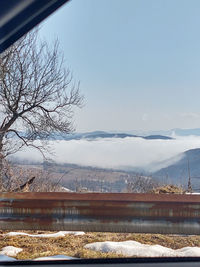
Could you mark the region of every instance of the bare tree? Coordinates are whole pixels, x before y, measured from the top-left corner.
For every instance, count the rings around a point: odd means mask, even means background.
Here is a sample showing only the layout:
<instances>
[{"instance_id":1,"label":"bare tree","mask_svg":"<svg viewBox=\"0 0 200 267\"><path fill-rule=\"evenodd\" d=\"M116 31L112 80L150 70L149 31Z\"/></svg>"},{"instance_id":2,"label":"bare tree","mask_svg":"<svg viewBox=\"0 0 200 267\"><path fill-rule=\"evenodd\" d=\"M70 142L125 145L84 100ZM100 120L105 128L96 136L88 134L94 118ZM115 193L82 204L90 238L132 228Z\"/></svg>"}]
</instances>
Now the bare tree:
<instances>
[{"instance_id":1,"label":"bare tree","mask_svg":"<svg viewBox=\"0 0 200 267\"><path fill-rule=\"evenodd\" d=\"M45 171L40 168L36 167L29 167L17 165L11 163L7 160L3 159L2 164L3 168L2 169L2 175L0 181L0 192L55 192L59 192L66 191L66 189L64 189L60 183L62 176L61 176L55 184L54 176L52 172L53 171Z\"/></svg>"},{"instance_id":2,"label":"bare tree","mask_svg":"<svg viewBox=\"0 0 200 267\"><path fill-rule=\"evenodd\" d=\"M137 175L134 177L132 177L127 180L127 191L130 193L146 193L152 190L153 188L158 186L158 182L156 182L153 178L149 177L146 177L141 175Z\"/></svg>"},{"instance_id":3,"label":"bare tree","mask_svg":"<svg viewBox=\"0 0 200 267\"><path fill-rule=\"evenodd\" d=\"M17 151L24 146L31 146L38 149L43 153L46 148L43 143L38 144L35 140L48 140L52 133L66 134L73 130L73 107L81 107L83 99L79 91L79 84L73 83L71 72L63 67L63 56L59 49L58 41L54 42L51 47L45 42L38 39L38 31L36 30L24 37L2 54L0 56L0 159L4 158L8 155Z\"/></svg>"}]
</instances>

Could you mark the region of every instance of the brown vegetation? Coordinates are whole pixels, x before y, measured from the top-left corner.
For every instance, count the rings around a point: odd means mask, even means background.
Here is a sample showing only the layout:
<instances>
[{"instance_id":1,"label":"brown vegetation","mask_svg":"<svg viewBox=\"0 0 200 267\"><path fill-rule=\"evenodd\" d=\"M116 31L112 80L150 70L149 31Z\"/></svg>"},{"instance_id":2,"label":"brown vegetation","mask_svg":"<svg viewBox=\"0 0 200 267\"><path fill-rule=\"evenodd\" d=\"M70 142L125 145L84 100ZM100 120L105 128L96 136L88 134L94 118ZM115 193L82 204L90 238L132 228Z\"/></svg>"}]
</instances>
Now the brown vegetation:
<instances>
[{"instance_id":1,"label":"brown vegetation","mask_svg":"<svg viewBox=\"0 0 200 267\"><path fill-rule=\"evenodd\" d=\"M0 249L6 246L13 246L24 249L18 254L16 258L19 259L33 259L38 257L58 255L59 254L80 258L98 258L119 257L123 256L112 253L104 253L92 251L84 248L85 245L91 243L95 242L112 241L120 241L133 240L145 244L155 245L158 244L173 249L177 249L188 246L194 247L195 246L200 246L200 236L182 236L172 235L150 234L140 234L106 233L86 233L85 235L81 236L66 235L65 237L51 238L43 238L24 236L16 236L10 237L2 234L0 236ZM34 234L42 232L36 231Z\"/></svg>"},{"instance_id":2,"label":"brown vegetation","mask_svg":"<svg viewBox=\"0 0 200 267\"><path fill-rule=\"evenodd\" d=\"M165 185L160 187L152 188L154 189L150 191L150 193L159 194L181 194L185 193L185 191L182 187L170 184L171 185Z\"/></svg>"},{"instance_id":3,"label":"brown vegetation","mask_svg":"<svg viewBox=\"0 0 200 267\"><path fill-rule=\"evenodd\" d=\"M2 179L0 179L0 192L56 192L54 191L59 192L63 191L62 186L60 186L59 181L60 180L53 181L51 173L48 171L44 171L41 167L37 166L34 167L34 166L26 168L25 166L13 165L4 159L3 162L3 167L1 171L1 175Z\"/></svg>"}]
</instances>

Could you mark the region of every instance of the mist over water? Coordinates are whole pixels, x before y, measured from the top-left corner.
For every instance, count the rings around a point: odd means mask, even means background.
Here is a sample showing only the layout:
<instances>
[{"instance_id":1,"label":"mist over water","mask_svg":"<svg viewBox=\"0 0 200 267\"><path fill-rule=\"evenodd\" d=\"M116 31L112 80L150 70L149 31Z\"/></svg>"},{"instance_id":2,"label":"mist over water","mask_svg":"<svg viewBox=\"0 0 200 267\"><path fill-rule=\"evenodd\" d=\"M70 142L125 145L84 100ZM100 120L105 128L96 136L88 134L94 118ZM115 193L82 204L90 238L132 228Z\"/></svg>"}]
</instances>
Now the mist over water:
<instances>
[{"instance_id":1,"label":"mist over water","mask_svg":"<svg viewBox=\"0 0 200 267\"><path fill-rule=\"evenodd\" d=\"M54 152L54 155L48 155L48 157L54 160L58 163L68 163L94 167L120 169L127 170L142 169L146 171L155 171L161 168L166 167L181 159L181 153L189 149L200 148L200 137L196 136L189 136L185 137L175 136L176 139L168 140L146 140L142 138L129 137L123 138L101 138L93 140L81 139L82 140L56 141L50 141L50 144ZM44 161L39 152L28 148L19 152L15 156L22 160L27 160L40 162Z\"/></svg>"}]
</instances>

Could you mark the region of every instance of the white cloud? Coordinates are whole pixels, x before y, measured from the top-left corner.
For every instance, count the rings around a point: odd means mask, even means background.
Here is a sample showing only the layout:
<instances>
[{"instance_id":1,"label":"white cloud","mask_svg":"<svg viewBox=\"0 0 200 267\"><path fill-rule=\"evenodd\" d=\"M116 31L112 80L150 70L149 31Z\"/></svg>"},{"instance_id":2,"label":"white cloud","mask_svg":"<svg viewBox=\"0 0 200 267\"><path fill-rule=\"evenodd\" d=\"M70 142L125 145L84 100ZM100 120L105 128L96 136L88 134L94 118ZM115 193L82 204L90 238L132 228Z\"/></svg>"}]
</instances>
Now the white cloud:
<instances>
[{"instance_id":1,"label":"white cloud","mask_svg":"<svg viewBox=\"0 0 200 267\"><path fill-rule=\"evenodd\" d=\"M165 167L173 162L168 161L168 163L164 163L162 162L171 158L175 161L179 159L178 155L187 150L195 148L200 148L200 137L196 136L190 136L188 137L177 137L173 140L146 140L142 138L138 138L128 137L123 139L121 138L114 138L98 139L94 141L84 140L86 139L77 140L50 142L55 151L54 160L59 163L71 163L86 166L91 166L107 168L137 168L156 169L158 165L160 167L158 168ZM26 151L18 152L17 156L22 159L38 160L42 161L41 155L36 151L27 149Z\"/></svg>"}]
</instances>

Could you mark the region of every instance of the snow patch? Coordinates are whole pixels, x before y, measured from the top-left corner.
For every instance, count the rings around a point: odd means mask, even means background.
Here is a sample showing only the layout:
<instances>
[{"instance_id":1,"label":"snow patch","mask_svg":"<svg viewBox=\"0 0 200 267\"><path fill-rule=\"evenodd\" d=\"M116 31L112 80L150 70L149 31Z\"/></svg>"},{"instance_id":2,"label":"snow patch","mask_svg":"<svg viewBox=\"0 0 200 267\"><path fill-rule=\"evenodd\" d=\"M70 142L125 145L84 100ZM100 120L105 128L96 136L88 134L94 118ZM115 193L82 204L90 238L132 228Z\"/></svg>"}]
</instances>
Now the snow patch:
<instances>
[{"instance_id":1,"label":"snow patch","mask_svg":"<svg viewBox=\"0 0 200 267\"><path fill-rule=\"evenodd\" d=\"M12 256L16 256L17 254L23 250L23 249L12 246L5 246L7 247L3 247L0 252L0 255Z\"/></svg>"},{"instance_id":2,"label":"snow patch","mask_svg":"<svg viewBox=\"0 0 200 267\"><path fill-rule=\"evenodd\" d=\"M47 238L56 237L54 238L59 237L64 237L64 236L69 234L77 236L79 235L83 235L86 233L82 232L68 231L59 231L59 232L51 234L39 234L33 235L35 234L30 234L19 232L10 232L5 235L8 236L14 236L21 235L33 237Z\"/></svg>"},{"instance_id":3,"label":"snow patch","mask_svg":"<svg viewBox=\"0 0 200 267\"><path fill-rule=\"evenodd\" d=\"M68 192L73 192L73 191L65 187L61 187L62 190Z\"/></svg>"},{"instance_id":4,"label":"snow patch","mask_svg":"<svg viewBox=\"0 0 200 267\"><path fill-rule=\"evenodd\" d=\"M118 254L123 254L121 255L132 257L130 256L143 257L186 257L190 256L199 257L200 255L200 247L185 247L181 249L174 250L170 248L164 247L160 245L150 245L142 244L138 242L129 240L131 241L115 242L106 241L104 242L98 242L85 245L85 248L93 250L107 253L110 252Z\"/></svg>"}]
</instances>

